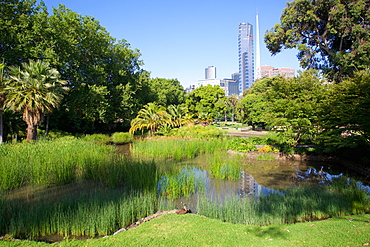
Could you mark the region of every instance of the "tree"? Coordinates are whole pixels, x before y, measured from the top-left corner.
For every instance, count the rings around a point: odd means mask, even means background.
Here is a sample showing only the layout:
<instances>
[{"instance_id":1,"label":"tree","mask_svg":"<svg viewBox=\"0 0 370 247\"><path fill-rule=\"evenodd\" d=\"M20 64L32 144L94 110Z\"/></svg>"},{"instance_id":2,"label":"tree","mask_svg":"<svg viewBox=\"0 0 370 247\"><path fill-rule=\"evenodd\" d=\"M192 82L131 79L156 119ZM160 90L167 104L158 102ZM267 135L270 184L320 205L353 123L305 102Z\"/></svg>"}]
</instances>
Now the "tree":
<instances>
[{"instance_id":1,"label":"tree","mask_svg":"<svg viewBox=\"0 0 370 247\"><path fill-rule=\"evenodd\" d=\"M41 123L44 112L50 112L57 107L61 100L62 96L62 86L64 86L65 82L61 80L59 72L55 69L50 68L50 65L40 60L34 61L30 60L29 63L22 63L22 69L19 67L10 67L9 72L11 80L10 84L4 89L7 94L6 104L13 110L18 111L23 111L23 119L27 124L27 140L29 141L37 139L37 126Z\"/></svg>"},{"instance_id":2,"label":"tree","mask_svg":"<svg viewBox=\"0 0 370 247\"><path fill-rule=\"evenodd\" d=\"M364 150L362 156L367 153L370 147L370 75L369 71L362 71L355 74L354 78L344 80L344 81L339 84L334 85L332 90L330 90L329 98L322 107L323 110L320 119L320 127L322 130L319 141L327 149L325 150L331 152L341 150L342 153L351 150L352 153L354 149L360 150Z\"/></svg>"},{"instance_id":3,"label":"tree","mask_svg":"<svg viewBox=\"0 0 370 247\"><path fill-rule=\"evenodd\" d=\"M207 114L207 118L213 119L217 117L220 112L224 112L226 106L224 103L227 99L225 96L225 92L218 86L214 86L208 85L206 86L202 86L194 90L187 95L186 105L190 113L198 117L202 114Z\"/></svg>"},{"instance_id":4,"label":"tree","mask_svg":"<svg viewBox=\"0 0 370 247\"><path fill-rule=\"evenodd\" d=\"M185 124L192 122L192 120L188 113L187 112L187 108L183 105L170 105L167 107L167 111L170 124L174 127L180 127L184 125Z\"/></svg>"},{"instance_id":5,"label":"tree","mask_svg":"<svg viewBox=\"0 0 370 247\"><path fill-rule=\"evenodd\" d=\"M330 78L338 81L347 76L353 76L354 71L366 69L370 67L370 0L295 0L288 3L281 16L281 23L274 26L265 36L265 41L270 52L274 55L280 52L283 48L288 49L297 48L299 52L297 57L300 61L303 68L310 68L322 70Z\"/></svg>"},{"instance_id":6,"label":"tree","mask_svg":"<svg viewBox=\"0 0 370 247\"><path fill-rule=\"evenodd\" d=\"M177 79L172 79L154 78L149 81L150 91L150 98L149 100L158 104L166 107L170 105L176 105L183 104L185 101L185 92L183 87Z\"/></svg>"},{"instance_id":7,"label":"tree","mask_svg":"<svg viewBox=\"0 0 370 247\"><path fill-rule=\"evenodd\" d=\"M2 61L6 61L7 65L18 66L30 59L48 59L53 56L52 44L50 42L49 28L47 26L47 13L45 5L41 2L40 4L36 4L36 0L9 0L7 1L0 1L0 9L2 18L0 20L0 58Z\"/></svg>"},{"instance_id":8,"label":"tree","mask_svg":"<svg viewBox=\"0 0 370 247\"><path fill-rule=\"evenodd\" d=\"M239 100L238 96L237 96L233 94L234 95L229 96L228 99L228 104L231 106L232 110L232 122L236 121L235 120L235 109L239 101Z\"/></svg>"},{"instance_id":9,"label":"tree","mask_svg":"<svg viewBox=\"0 0 370 247\"><path fill-rule=\"evenodd\" d=\"M153 135L158 129L158 128L166 123L168 123L167 112L165 111L165 107L156 105L155 103L148 103L148 104L144 106L144 108L139 111L137 117L132 120L131 123L131 127L129 131L129 132L133 134L136 130L142 130L147 129L149 130L151 135Z\"/></svg>"}]
</instances>

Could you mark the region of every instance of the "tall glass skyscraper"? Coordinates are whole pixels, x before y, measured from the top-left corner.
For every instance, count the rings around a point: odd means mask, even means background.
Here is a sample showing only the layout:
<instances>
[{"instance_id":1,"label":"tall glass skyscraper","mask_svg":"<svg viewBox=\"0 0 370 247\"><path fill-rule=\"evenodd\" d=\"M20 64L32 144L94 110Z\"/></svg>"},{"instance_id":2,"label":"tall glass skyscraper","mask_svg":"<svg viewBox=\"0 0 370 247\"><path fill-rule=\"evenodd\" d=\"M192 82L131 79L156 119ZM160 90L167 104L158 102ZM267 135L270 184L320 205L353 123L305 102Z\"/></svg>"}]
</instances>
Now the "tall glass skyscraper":
<instances>
[{"instance_id":1,"label":"tall glass skyscraper","mask_svg":"<svg viewBox=\"0 0 370 247\"><path fill-rule=\"evenodd\" d=\"M250 88L254 81L254 59L253 36L253 26L248 23L239 23L238 46L239 68L239 94L242 95L244 90Z\"/></svg>"}]
</instances>

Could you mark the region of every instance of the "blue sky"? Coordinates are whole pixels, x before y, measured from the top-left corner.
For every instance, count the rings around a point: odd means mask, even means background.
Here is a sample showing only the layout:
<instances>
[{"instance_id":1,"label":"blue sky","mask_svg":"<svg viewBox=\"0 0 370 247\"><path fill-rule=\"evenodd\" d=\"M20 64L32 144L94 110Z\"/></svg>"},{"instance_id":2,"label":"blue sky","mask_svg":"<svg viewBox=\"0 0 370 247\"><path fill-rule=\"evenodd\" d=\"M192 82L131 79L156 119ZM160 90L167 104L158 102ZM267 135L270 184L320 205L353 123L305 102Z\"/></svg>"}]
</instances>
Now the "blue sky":
<instances>
[{"instance_id":1,"label":"blue sky","mask_svg":"<svg viewBox=\"0 0 370 247\"><path fill-rule=\"evenodd\" d=\"M296 50L286 50L273 57L267 50L263 41L263 34L281 20L280 16L286 4L286 0L188 0L184 1L178 0L50 0L43 0L48 8L55 7L60 3L84 16L93 16L116 40L124 39L131 44L131 48L138 48L142 54L141 59L144 63L143 68L151 73L151 77L157 77L170 79L177 78L185 88L200 79L204 79L205 68L209 66L216 66L218 78L229 78L232 73L238 72L237 38L238 34L238 24L245 22L251 23L255 27L256 11L259 15L261 44L261 65L269 65L275 67L288 67L299 70L299 63L296 57Z\"/></svg>"}]
</instances>

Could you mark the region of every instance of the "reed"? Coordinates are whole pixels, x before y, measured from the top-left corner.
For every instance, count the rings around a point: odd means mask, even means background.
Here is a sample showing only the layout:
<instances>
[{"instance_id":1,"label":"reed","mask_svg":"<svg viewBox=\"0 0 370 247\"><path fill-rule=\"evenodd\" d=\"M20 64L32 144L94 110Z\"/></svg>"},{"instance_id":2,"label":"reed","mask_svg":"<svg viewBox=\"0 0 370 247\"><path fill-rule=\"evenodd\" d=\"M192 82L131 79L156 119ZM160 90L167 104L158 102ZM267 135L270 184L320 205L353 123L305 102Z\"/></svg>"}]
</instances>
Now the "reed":
<instances>
[{"instance_id":1,"label":"reed","mask_svg":"<svg viewBox=\"0 0 370 247\"><path fill-rule=\"evenodd\" d=\"M162 138L153 138L135 141L132 148L132 153L137 156L142 156L144 155L151 158L168 159L172 159L177 161L186 159L190 159L196 157L200 153L213 153L218 152L221 150L226 150L226 146L224 140L219 138L215 139L193 139L175 138L171 137L169 138L166 137Z\"/></svg>"},{"instance_id":2,"label":"reed","mask_svg":"<svg viewBox=\"0 0 370 247\"><path fill-rule=\"evenodd\" d=\"M242 157L237 155L235 156L226 156L219 153L215 153L212 157L209 163L209 168L211 172L212 177L225 180L236 180L240 179L241 175L241 170L239 166L240 166Z\"/></svg>"},{"instance_id":3,"label":"reed","mask_svg":"<svg viewBox=\"0 0 370 247\"><path fill-rule=\"evenodd\" d=\"M10 201L5 214L1 218L7 217L8 223L6 227L1 229L1 233L9 233L12 237L35 239L44 236L55 234L66 237L71 236L86 236L91 237L108 235L119 229L127 226L141 218L154 213L158 209L158 199L155 192L139 192L129 193L122 191L122 189L114 190L95 190L74 196L73 195L63 196L53 201L46 198L38 200L36 204L30 204L25 201Z\"/></svg>"},{"instance_id":4,"label":"reed","mask_svg":"<svg viewBox=\"0 0 370 247\"><path fill-rule=\"evenodd\" d=\"M305 185L299 186L285 190L282 194L273 194L255 199L254 197L244 198L240 198L236 195L232 195L222 199L200 196L198 200L197 213L210 217L233 223L239 223L251 225L266 225L291 223L303 221L308 221L346 215L354 213L365 213L370 211L370 203L366 193L360 190L354 185L348 185L340 182L340 185L330 186L319 186Z\"/></svg>"},{"instance_id":5,"label":"reed","mask_svg":"<svg viewBox=\"0 0 370 247\"><path fill-rule=\"evenodd\" d=\"M58 185L69 183L83 179L86 175L85 173L88 168L97 164L106 164L111 162L114 157L115 149L109 146L96 144L97 143L74 139L69 138L63 139L64 138L51 141L40 141L36 143L5 144L0 146L0 151L1 155L0 162L0 189L5 190L17 188L29 184Z\"/></svg>"},{"instance_id":6,"label":"reed","mask_svg":"<svg viewBox=\"0 0 370 247\"><path fill-rule=\"evenodd\" d=\"M112 135L112 142L116 144L119 144L131 142L133 139L133 135L127 132L117 132Z\"/></svg>"},{"instance_id":7,"label":"reed","mask_svg":"<svg viewBox=\"0 0 370 247\"><path fill-rule=\"evenodd\" d=\"M173 175L162 176L158 183L158 190L161 195L171 199L175 198L184 197L188 197L193 194L198 192L199 193L203 193L205 189L205 179L204 176L206 175L195 168L191 168L185 167L179 174Z\"/></svg>"}]
</instances>

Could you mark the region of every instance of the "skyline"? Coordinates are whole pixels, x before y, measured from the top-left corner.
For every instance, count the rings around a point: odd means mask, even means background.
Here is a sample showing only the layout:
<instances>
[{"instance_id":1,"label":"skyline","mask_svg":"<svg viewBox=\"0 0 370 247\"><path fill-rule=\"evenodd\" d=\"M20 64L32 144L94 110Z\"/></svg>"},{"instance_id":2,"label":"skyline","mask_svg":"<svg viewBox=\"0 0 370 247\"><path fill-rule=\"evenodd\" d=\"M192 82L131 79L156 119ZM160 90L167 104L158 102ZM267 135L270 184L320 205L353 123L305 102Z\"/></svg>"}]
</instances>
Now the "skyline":
<instances>
[{"instance_id":1,"label":"skyline","mask_svg":"<svg viewBox=\"0 0 370 247\"><path fill-rule=\"evenodd\" d=\"M109 0L105 2L94 0L82 0L78 1L70 0L43 0L52 14L52 7L57 7L59 3L84 16L92 16L117 40L124 39L130 44L132 49L140 50L142 60L144 64L142 68L150 72L152 78L178 79L185 88L204 78L204 69L210 66L216 66L218 78L230 78L232 74L238 72L238 24L243 23L249 23L256 27L256 15L258 10L260 34L261 65L267 65L279 68L288 67L297 70L301 70L295 51L289 50L284 50L273 58L267 50L263 42L263 36L266 30L271 29L276 23L280 22L280 16L287 3L283 0L242 1L238 0L223 1L219 0L210 1L206 0L191 0L184 2L165 0L152 1L146 0L129 1L125 0Z\"/></svg>"}]
</instances>

